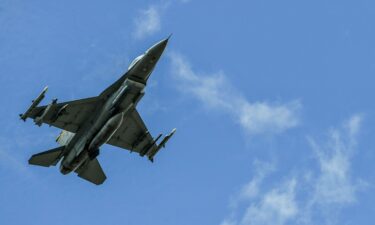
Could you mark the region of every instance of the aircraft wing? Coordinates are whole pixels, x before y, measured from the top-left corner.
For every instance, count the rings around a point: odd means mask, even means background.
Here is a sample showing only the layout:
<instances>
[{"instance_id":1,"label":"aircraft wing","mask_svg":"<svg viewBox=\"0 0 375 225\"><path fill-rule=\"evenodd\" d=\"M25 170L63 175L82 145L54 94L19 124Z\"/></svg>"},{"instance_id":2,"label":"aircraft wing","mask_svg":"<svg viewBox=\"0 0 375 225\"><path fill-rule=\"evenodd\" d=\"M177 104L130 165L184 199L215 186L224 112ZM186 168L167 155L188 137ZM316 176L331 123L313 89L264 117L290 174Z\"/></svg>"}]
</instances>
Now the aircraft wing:
<instances>
[{"instance_id":1,"label":"aircraft wing","mask_svg":"<svg viewBox=\"0 0 375 225\"><path fill-rule=\"evenodd\" d=\"M77 131L88 118L95 112L98 107L100 107L103 101L100 97L92 97L73 101L58 103L50 105L50 108L45 112L49 106L44 106L36 107L30 112L26 116L34 119L34 121L39 119L37 118L43 117L40 123L45 123L58 128L74 133L78 132Z\"/></svg>"},{"instance_id":2,"label":"aircraft wing","mask_svg":"<svg viewBox=\"0 0 375 225\"><path fill-rule=\"evenodd\" d=\"M139 153L142 156L148 152L152 152L153 150L157 149L158 145L156 144L156 140L154 140L136 109L134 109L125 119L120 127L107 143L108 144Z\"/></svg>"}]
</instances>

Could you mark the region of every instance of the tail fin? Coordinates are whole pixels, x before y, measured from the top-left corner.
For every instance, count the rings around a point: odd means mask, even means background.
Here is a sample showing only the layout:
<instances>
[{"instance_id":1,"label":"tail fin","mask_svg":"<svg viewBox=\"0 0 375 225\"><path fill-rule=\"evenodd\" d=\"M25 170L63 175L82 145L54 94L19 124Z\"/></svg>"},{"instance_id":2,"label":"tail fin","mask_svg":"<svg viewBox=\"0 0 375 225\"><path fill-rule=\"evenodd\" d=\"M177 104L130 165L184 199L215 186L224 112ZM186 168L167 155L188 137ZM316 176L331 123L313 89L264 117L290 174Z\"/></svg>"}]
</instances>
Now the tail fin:
<instances>
[{"instance_id":1,"label":"tail fin","mask_svg":"<svg viewBox=\"0 0 375 225\"><path fill-rule=\"evenodd\" d=\"M97 159L97 158L92 159L94 160L89 160L81 167L77 170L74 172L78 173L78 176L84 179L97 185L99 185L103 183L106 179L106 176L100 165L98 160Z\"/></svg>"},{"instance_id":2,"label":"tail fin","mask_svg":"<svg viewBox=\"0 0 375 225\"><path fill-rule=\"evenodd\" d=\"M52 165L55 166L61 157L60 158L61 154L65 148L65 146L63 146L43 152L36 154L35 154L28 160L29 164L41 166L48 167Z\"/></svg>"}]
</instances>

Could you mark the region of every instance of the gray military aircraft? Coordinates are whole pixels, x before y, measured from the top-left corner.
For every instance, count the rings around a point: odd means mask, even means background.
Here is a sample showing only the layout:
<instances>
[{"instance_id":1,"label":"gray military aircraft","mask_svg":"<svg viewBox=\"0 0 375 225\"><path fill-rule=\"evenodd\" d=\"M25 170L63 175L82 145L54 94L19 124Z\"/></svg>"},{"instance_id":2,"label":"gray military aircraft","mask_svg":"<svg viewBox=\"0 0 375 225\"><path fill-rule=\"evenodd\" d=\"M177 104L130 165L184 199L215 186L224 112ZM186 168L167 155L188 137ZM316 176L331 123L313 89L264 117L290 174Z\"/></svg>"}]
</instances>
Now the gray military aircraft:
<instances>
[{"instance_id":1,"label":"gray military aircraft","mask_svg":"<svg viewBox=\"0 0 375 225\"><path fill-rule=\"evenodd\" d=\"M150 75L168 43L168 38L155 44L144 53L136 58L130 65L127 72L114 83L102 92L99 96L60 103L55 99L46 106L38 106L45 96L47 86L42 92L32 103L28 110L19 116L25 121L28 117L34 119L35 124L39 126L45 123L63 130L56 140L61 146L54 149L33 155L29 160L29 164L47 167L56 165L61 160L60 168L61 174L67 174L73 171L77 173L79 177L98 185L103 183L106 177L97 159L99 152L99 147L105 143L139 153L142 157L146 155L152 163L157 153L175 133L176 128L159 143L157 143L162 134L158 135L156 139L152 137L136 109L136 105L144 95L144 89Z\"/></svg>"}]
</instances>

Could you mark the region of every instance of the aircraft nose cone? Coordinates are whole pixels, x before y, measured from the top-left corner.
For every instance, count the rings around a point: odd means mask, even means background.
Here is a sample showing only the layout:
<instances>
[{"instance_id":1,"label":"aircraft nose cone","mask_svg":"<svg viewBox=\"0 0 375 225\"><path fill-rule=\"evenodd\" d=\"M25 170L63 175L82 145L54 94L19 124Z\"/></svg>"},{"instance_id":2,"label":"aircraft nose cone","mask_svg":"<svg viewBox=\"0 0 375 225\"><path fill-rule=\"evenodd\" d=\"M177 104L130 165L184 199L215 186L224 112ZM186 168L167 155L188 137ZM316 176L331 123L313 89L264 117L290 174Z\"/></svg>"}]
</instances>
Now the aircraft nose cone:
<instances>
[{"instance_id":1,"label":"aircraft nose cone","mask_svg":"<svg viewBox=\"0 0 375 225\"><path fill-rule=\"evenodd\" d=\"M169 40L172 35L171 33L167 38L159 42L160 47L164 49L168 43Z\"/></svg>"},{"instance_id":2,"label":"aircraft nose cone","mask_svg":"<svg viewBox=\"0 0 375 225\"><path fill-rule=\"evenodd\" d=\"M166 47L168 43L170 36L167 38L162 40L155 44L150 48L149 49L147 52L152 54L155 55L161 55Z\"/></svg>"}]
</instances>

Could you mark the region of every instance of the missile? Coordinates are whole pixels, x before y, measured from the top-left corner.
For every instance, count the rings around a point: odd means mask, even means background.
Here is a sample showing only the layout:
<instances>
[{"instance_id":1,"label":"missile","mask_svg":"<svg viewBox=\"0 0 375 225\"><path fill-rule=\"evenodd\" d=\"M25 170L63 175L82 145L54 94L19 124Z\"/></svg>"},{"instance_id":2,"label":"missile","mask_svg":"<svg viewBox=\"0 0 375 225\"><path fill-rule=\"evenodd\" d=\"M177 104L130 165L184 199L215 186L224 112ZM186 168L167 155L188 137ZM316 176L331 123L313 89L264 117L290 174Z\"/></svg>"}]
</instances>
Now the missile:
<instances>
[{"instance_id":1,"label":"missile","mask_svg":"<svg viewBox=\"0 0 375 225\"><path fill-rule=\"evenodd\" d=\"M153 162L153 158L163 146L164 149L166 144L167 143L172 136L173 136L176 131L176 128L174 128L171 132L171 133L165 136L163 140L159 143L157 148L155 150L148 153L148 157L151 162Z\"/></svg>"},{"instance_id":2,"label":"missile","mask_svg":"<svg viewBox=\"0 0 375 225\"><path fill-rule=\"evenodd\" d=\"M21 120L26 121L27 118L31 111L43 100L48 89L48 87L47 85L35 100L32 100L32 104L31 105L25 113L19 115Z\"/></svg>"},{"instance_id":3,"label":"missile","mask_svg":"<svg viewBox=\"0 0 375 225\"><path fill-rule=\"evenodd\" d=\"M53 105L55 105L57 103L57 99L53 99L51 103L45 108L41 116L34 119L35 124L39 126L41 126L46 116L51 109Z\"/></svg>"},{"instance_id":4,"label":"missile","mask_svg":"<svg viewBox=\"0 0 375 225\"><path fill-rule=\"evenodd\" d=\"M159 144L158 146L160 146L164 148L165 148L165 145L169 139L173 136L176 131L176 128L174 128L171 132L171 133L166 136Z\"/></svg>"}]
</instances>

